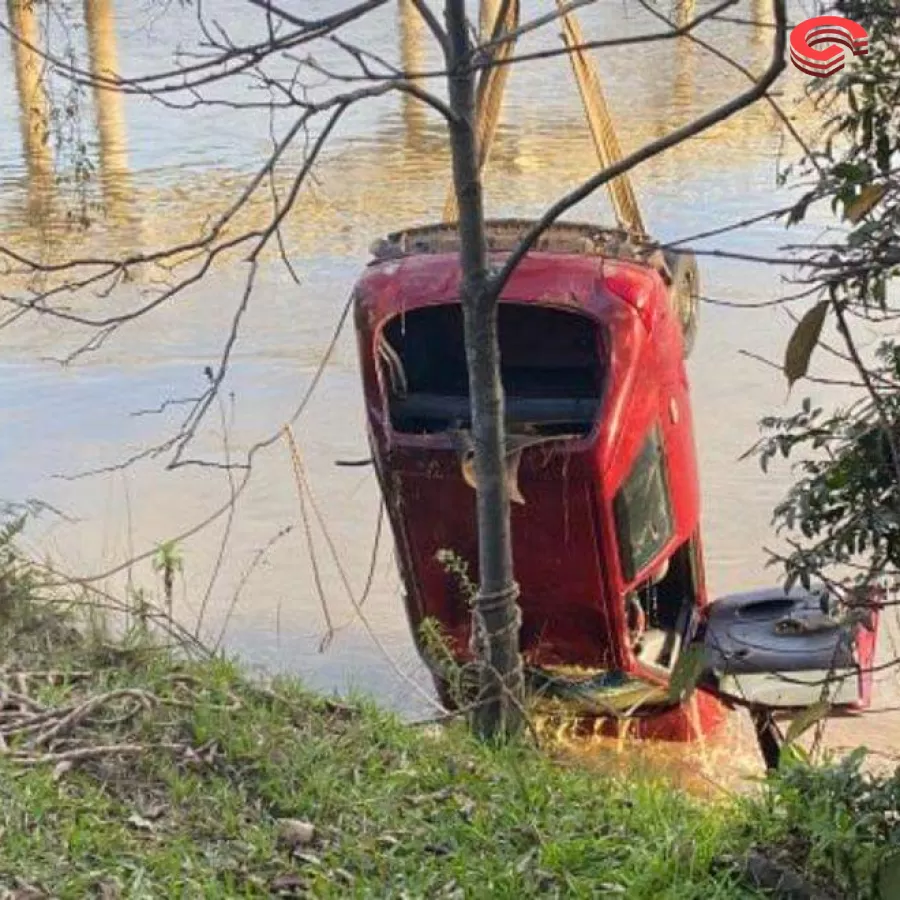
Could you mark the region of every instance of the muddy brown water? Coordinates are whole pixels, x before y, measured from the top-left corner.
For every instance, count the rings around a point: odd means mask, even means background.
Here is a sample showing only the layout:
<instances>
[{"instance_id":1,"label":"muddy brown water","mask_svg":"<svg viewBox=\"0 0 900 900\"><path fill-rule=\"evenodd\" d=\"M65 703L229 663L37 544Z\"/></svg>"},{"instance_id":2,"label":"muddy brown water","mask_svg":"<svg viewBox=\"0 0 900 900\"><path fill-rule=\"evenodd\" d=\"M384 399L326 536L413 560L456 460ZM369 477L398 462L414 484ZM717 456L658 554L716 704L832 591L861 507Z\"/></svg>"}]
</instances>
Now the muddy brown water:
<instances>
[{"instance_id":1,"label":"muddy brown water","mask_svg":"<svg viewBox=\"0 0 900 900\"><path fill-rule=\"evenodd\" d=\"M123 472L74 480L63 477L114 464L174 433L183 407L170 407L161 415L133 415L204 389L204 366L215 365L237 306L247 268L234 259L215 268L206 280L65 368L56 364L86 338L84 331L46 318L24 318L0 330L0 498L40 497L64 510L76 522L45 520L30 534L34 547L79 575L107 571L202 520L229 498L229 479L220 469L165 470L166 456L140 462ZM224 394L228 450L236 459L253 443L279 430L312 379L373 237L399 226L439 217L448 185L449 161L441 120L404 98L388 97L355 108L339 126L310 187L284 224L284 240L300 285L275 261L265 264L240 330ZM259 668L298 673L317 689L369 691L407 716L431 713L430 690L409 638L389 538L380 541L364 612L370 628L360 623L320 534L315 545L334 638L320 653L327 625L302 531L289 451L280 440L256 457L253 474L230 523L224 518L186 542L176 601L179 617L192 625L203 612L202 631ZM143 249L191 237L235 196L270 145L267 114L223 108L178 112L136 97L121 104L80 96L81 132L95 173L83 191L90 226L85 231L65 222L78 194L66 182L47 189L40 165L71 173L67 151L36 160L23 143L12 46L0 45L0 240L47 254ZM702 484L708 586L715 596L772 582L763 547L777 545L768 520L789 479L783 468L763 477L755 461L738 459L756 438L759 417L791 408L783 376L751 356L781 357L792 321L781 307L747 308L791 293L782 270L748 261L703 257L703 292L714 301L703 305L701 331L689 366ZM785 204L790 195L776 188L776 170L797 154L776 115L764 103L637 169L633 179L653 234L670 240L712 230ZM596 164L575 86L563 59L515 68L485 185L489 215L533 215L593 171ZM354 592L359 595L370 567L378 510L376 485L370 469L335 467L335 461L367 456L355 345L346 328L295 432L311 484ZM744 77L683 40L605 52L598 60L625 150L664 134L746 86ZM156 69L198 35L192 12L171 5L163 16L150 4L88 2L98 23L92 44L74 30L79 58L119 59L126 75ZM425 68L439 63L427 34L392 4L354 29L371 51ZM887 755L900 743L900 716L887 710L900 701L892 671L878 680L875 712L830 727L833 745L867 744ZM716 23L701 33L755 72L764 68L769 48L768 30ZM579 13L588 38L658 29L638 6L600 3ZM697 247L771 257L787 239L781 225L765 221L741 232L694 242ZM711 749L655 750L689 769L698 753L713 753L713 769L734 768L737 746L752 770L756 758L741 736ZM779 98L799 129L810 134L816 121L802 99L803 77L789 68ZM75 307L93 313L133 301L148 283L126 285L108 298L73 297ZM222 0L215 13L243 36L258 30L258 20L238 0ZM218 409L192 446L194 457L220 458L224 450ZM584 202L572 218L610 221L604 196ZM133 581L159 593L158 579L146 559L129 572ZM557 38L552 28L523 39L522 51L551 46ZM285 186L302 158L300 148L288 154L277 178ZM65 22L52 21L49 39L61 48ZM736 15L758 17L762 6L744 1ZM822 223L812 223L789 237L809 238ZM259 204L246 221L262 222L266 206ZM121 591L123 572L103 582ZM832 371L825 357L816 362L820 375Z\"/></svg>"}]
</instances>

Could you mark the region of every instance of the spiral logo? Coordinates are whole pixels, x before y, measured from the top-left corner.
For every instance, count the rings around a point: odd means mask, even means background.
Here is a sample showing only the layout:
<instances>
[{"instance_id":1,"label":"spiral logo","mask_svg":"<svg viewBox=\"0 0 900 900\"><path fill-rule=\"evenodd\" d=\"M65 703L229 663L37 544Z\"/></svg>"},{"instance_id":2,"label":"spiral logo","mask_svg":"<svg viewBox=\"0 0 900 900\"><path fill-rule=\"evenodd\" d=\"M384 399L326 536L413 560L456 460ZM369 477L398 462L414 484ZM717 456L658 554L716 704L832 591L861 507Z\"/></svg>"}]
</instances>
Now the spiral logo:
<instances>
[{"instance_id":1,"label":"spiral logo","mask_svg":"<svg viewBox=\"0 0 900 900\"><path fill-rule=\"evenodd\" d=\"M790 34L790 57L796 68L813 77L828 77L844 67L845 55L843 48L848 49L855 56L863 56L868 54L868 34L862 26L846 18L835 16L818 16L806 20L795 27ZM827 44L820 48L818 44Z\"/></svg>"}]
</instances>

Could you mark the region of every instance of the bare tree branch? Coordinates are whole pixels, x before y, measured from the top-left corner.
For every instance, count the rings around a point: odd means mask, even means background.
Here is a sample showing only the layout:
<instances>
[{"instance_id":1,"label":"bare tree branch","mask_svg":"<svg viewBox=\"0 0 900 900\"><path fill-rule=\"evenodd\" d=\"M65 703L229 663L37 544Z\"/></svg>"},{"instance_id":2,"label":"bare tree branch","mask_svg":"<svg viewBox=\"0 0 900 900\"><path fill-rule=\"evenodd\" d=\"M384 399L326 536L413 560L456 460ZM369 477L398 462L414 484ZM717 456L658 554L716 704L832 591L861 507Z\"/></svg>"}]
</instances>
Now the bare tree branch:
<instances>
[{"instance_id":1,"label":"bare tree branch","mask_svg":"<svg viewBox=\"0 0 900 900\"><path fill-rule=\"evenodd\" d=\"M273 13L285 21L304 31L335 30L350 22L360 18L372 11L387 4L390 0L366 0L354 6L328 17L317 20L302 19L294 14L287 11L282 7L276 5L269 0L246 0L250 5L261 9L268 13Z\"/></svg>"},{"instance_id":2,"label":"bare tree branch","mask_svg":"<svg viewBox=\"0 0 900 900\"><path fill-rule=\"evenodd\" d=\"M449 59L450 49L449 39L447 33L442 27L424 0L411 0L414 6L441 47L445 59Z\"/></svg>"},{"instance_id":3,"label":"bare tree branch","mask_svg":"<svg viewBox=\"0 0 900 900\"><path fill-rule=\"evenodd\" d=\"M751 81L756 80L753 72L712 45L691 33L686 33L685 38L744 75ZM811 155L809 147L779 103L767 92L763 97L778 117L786 129L794 140L809 157ZM658 19L674 28L676 23L655 9L649 0L638 0L641 6Z\"/></svg>"},{"instance_id":4,"label":"bare tree branch","mask_svg":"<svg viewBox=\"0 0 900 900\"><path fill-rule=\"evenodd\" d=\"M753 87L703 116L634 152L591 178L552 205L537 221L506 261L498 274L492 278L492 289L495 295L499 294L515 269L544 231L564 214L614 178L627 172L643 162L704 131L760 99L785 69L786 25L785 0L773 0L777 27L770 65Z\"/></svg>"}]
</instances>

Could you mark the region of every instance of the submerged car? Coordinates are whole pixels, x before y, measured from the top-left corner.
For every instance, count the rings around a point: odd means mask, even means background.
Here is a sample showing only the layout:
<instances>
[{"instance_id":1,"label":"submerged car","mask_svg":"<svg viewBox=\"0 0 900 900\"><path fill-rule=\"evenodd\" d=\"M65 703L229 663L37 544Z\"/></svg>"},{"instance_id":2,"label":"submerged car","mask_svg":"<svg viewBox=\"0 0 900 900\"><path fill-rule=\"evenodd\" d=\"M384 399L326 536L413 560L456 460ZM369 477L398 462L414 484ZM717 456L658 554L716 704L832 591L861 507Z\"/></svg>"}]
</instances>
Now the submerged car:
<instances>
[{"instance_id":1,"label":"submerged car","mask_svg":"<svg viewBox=\"0 0 900 900\"><path fill-rule=\"evenodd\" d=\"M550 228L517 267L499 298L498 323L505 406L513 552L522 616L520 643L530 688L543 702L572 704L618 728L626 718L640 736L684 741L713 730L735 704L764 710L798 709L819 700L826 685L834 706L859 709L869 704L878 607L866 602L849 626L823 591L773 588L709 601L704 576L699 480L686 361L696 333L698 282L693 256L662 253L620 231L567 222ZM458 238L453 225L428 225L395 233L373 245L374 258L355 287L354 310L371 452L391 524L410 626L444 704L458 703L447 668L422 626L426 621L439 625L445 648L457 666L470 662L471 590L449 558L462 561L477 584L477 534L467 367L463 339ZM490 264L499 265L533 223L509 219L487 223ZM679 660L691 646L702 670L697 691L684 703L671 680Z\"/></svg>"}]
</instances>

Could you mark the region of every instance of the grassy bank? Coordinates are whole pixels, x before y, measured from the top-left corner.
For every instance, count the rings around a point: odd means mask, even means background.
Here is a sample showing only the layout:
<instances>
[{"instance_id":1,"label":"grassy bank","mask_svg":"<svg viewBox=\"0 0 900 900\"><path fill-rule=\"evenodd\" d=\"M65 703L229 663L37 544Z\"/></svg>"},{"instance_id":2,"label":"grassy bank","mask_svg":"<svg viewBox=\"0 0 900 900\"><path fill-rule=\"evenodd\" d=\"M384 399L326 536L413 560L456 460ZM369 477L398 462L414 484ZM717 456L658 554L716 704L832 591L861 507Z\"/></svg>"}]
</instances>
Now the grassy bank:
<instances>
[{"instance_id":1,"label":"grassy bank","mask_svg":"<svg viewBox=\"0 0 900 900\"><path fill-rule=\"evenodd\" d=\"M58 731L23 758L0 763L2 789L0 882L32 884L60 897L84 897L108 884L108 896L185 897L269 896L276 890L325 897L368 896L593 896L604 887L613 896L738 897L733 876L711 871L715 856L727 841L727 818L716 809L701 810L658 785L611 780L560 766L526 748L489 752L455 728L436 734L408 728L371 706L339 707L308 695L291 683L278 684L270 694L249 684L234 666L224 663L177 664L165 657L136 654L86 676L81 659L75 680L34 674L27 679L35 718L49 707L64 710L27 734L48 733L86 702L108 698L84 719ZM72 755L85 754L71 769Z\"/></svg>"},{"instance_id":2,"label":"grassy bank","mask_svg":"<svg viewBox=\"0 0 900 900\"><path fill-rule=\"evenodd\" d=\"M340 704L306 693L295 681L262 686L222 659L191 661L152 646L147 638L111 641L60 614L59 609L0 582L0 592L0 850L0 898L206 898L290 896L331 897L537 897L726 898L772 896L757 885L773 878L765 860L782 859L803 873L790 896L865 896L896 832L885 812L900 799L896 783L880 783L875 800L845 775L796 772L762 799L701 804L654 780L605 775L556 760L527 746L493 750L476 744L459 724L437 730L409 727L365 702ZM809 894L809 884L834 887Z\"/></svg>"}]
</instances>

